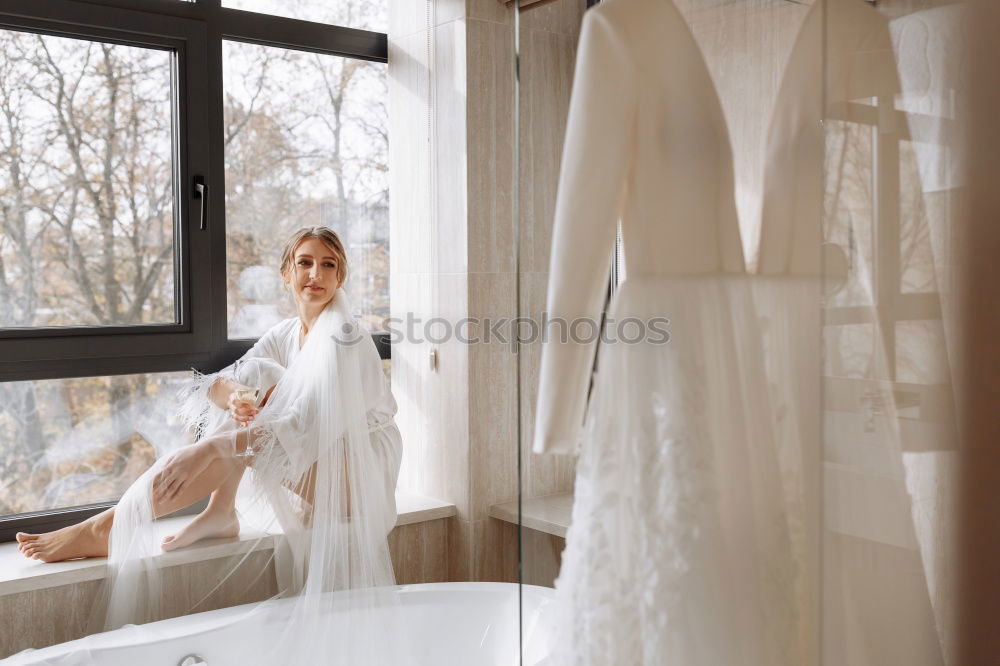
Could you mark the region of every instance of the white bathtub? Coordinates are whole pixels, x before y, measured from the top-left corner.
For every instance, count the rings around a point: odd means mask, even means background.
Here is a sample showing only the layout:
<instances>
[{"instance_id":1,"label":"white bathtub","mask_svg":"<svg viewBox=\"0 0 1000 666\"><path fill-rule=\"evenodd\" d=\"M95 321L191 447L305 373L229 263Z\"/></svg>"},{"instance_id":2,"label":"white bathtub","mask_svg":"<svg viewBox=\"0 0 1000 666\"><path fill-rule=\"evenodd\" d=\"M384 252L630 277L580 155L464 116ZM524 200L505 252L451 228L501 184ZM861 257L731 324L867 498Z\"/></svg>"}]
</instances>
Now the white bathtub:
<instances>
[{"instance_id":1,"label":"white bathtub","mask_svg":"<svg viewBox=\"0 0 1000 666\"><path fill-rule=\"evenodd\" d=\"M430 666L515 666L520 663L518 652L518 585L506 583L435 583L396 587L401 615L410 637L407 647L408 662ZM145 625L141 629L145 640L138 642L135 628L129 627L34 651L18 654L10 660L14 664L97 664L101 666L178 666L187 655L199 655L207 666L254 666L260 663L260 646L269 643L269 633L277 633L277 628L260 628L260 622L230 622L244 608L236 607L186 616ZM548 632L542 611L552 598L553 589L524 585L523 593L524 638L525 665L537 663L547 652ZM151 633L157 636L156 640L147 640ZM353 662L350 666L367 666Z\"/></svg>"}]
</instances>

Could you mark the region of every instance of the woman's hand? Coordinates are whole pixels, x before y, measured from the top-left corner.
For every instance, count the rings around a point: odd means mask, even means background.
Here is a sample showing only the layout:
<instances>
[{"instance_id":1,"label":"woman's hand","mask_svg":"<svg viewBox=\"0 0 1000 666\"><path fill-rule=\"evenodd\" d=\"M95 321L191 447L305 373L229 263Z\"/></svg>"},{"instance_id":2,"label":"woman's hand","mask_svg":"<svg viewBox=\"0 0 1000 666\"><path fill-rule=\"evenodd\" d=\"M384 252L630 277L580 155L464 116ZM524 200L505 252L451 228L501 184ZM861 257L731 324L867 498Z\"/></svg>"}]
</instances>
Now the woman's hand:
<instances>
[{"instance_id":1,"label":"woman's hand","mask_svg":"<svg viewBox=\"0 0 1000 666\"><path fill-rule=\"evenodd\" d=\"M241 426L247 426L253 419L256 414L260 411L253 402L240 399L237 391L232 391L229 396L227 403L227 407L233 419L238 422Z\"/></svg>"},{"instance_id":2,"label":"woman's hand","mask_svg":"<svg viewBox=\"0 0 1000 666\"><path fill-rule=\"evenodd\" d=\"M165 465L153 480L153 490L154 498L164 502L172 501L180 495L218 456L218 450L213 442L207 440L183 448L169 458Z\"/></svg>"}]
</instances>

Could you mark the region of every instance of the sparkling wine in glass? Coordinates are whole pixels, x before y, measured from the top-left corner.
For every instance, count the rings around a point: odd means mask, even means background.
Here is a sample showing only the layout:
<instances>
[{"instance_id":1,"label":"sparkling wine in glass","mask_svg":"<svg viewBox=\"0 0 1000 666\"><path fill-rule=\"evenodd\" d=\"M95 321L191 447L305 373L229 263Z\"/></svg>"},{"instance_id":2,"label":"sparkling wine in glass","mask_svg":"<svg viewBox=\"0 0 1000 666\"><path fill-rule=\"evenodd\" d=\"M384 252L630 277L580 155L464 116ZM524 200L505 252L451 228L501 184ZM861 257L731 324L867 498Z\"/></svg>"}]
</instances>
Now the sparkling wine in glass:
<instances>
[{"instance_id":1,"label":"sparkling wine in glass","mask_svg":"<svg viewBox=\"0 0 1000 666\"><path fill-rule=\"evenodd\" d=\"M260 392L260 388L242 388L236 390L236 396L239 401L245 402L249 402L256 407ZM254 453L249 446L243 453L237 453L234 457L242 458L243 457L250 457L254 455ZM249 423L239 426L249 428Z\"/></svg>"},{"instance_id":2,"label":"sparkling wine in glass","mask_svg":"<svg viewBox=\"0 0 1000 666\"><path fill-rule=\"evenodd\" d=\"M260 388L241 388L236 391L238 401L251 402L255 407L260 394Z\"/></svg>"}]
</instances>

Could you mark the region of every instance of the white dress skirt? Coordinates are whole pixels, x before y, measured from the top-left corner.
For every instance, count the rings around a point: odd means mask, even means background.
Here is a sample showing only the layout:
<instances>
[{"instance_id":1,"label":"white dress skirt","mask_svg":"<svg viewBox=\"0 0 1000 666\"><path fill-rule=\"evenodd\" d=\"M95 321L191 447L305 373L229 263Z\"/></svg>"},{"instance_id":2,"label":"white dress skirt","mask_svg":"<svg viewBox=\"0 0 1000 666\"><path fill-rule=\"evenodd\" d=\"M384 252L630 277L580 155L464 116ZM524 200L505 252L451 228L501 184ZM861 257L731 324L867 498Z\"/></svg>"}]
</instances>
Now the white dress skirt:
<instances>
[{"instance_id":1,"label":"white dress skirt","mask_svg":"<svg viewBox=\"0 0 1000 666\"><path fill-rule=\"evenodd\" d=\"M601 345L577 469L572 519L557 584L551 663L559 664L712 665L752 664L762 666L796 663L795 563L792 557L777 458L771 435L769 398L749 277L741 276L671 277L630 277L613 297L609 319L668 317L669 342L615 343Z\"/></svg>"}]
</instances>

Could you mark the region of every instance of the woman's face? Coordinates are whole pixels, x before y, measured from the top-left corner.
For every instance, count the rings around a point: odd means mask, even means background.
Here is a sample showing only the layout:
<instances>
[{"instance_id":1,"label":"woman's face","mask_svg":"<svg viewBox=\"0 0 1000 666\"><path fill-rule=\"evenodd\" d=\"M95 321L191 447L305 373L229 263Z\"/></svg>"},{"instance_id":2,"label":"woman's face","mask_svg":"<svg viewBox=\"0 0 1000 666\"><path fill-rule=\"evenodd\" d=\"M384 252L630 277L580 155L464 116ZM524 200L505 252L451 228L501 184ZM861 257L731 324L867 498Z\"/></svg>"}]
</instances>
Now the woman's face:
<instances>
[{"instance_id":1,"label":"woman's face","mask_svg":"<svg viewBox=\"0 0 1000 666\"><path fill-rule=\"evenodd\" d=\"M308 238L299 243L293 253L292 264L284 276L286 283L290 285L297 302L309 306L325 305L333 298L338 287L337 262L331 250L320 239Z\"/></svg>"}]
</instances>

